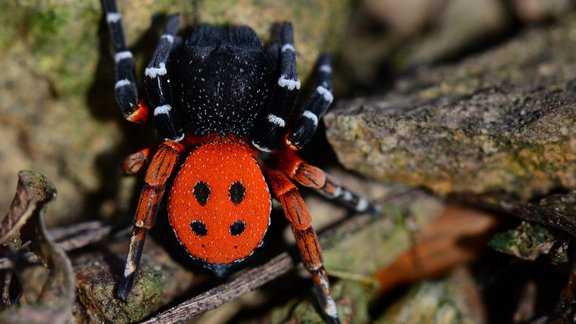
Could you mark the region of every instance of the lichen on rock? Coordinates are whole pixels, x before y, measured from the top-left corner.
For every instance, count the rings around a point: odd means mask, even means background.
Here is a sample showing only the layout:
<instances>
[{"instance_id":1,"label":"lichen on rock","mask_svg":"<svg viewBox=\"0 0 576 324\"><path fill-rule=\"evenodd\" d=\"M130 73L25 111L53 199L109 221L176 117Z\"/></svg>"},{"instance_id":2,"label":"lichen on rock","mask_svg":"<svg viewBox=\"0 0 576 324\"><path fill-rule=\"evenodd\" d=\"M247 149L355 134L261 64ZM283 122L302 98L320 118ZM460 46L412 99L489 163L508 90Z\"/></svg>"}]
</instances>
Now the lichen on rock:
<instances>
[{"instance_id":1,"label":"lichen on rock","mask_svg":"<svg viewBox=\"0 0 576 324\"><path fill-rule=\"evenodd\" d=\"M525 199L559 188L571 188L576 186L576 104L575 86L576 62L573 55L575 48L576 17L572 15L554 27L529 30L511 41L488 51L454 64L435 67L423 67L411 75L404 77L385 95L342 102L325 117L328 138L343 165L370 177L386 181L426 187L440 194L455 192L484 193L494 191L505 191Z\"/></svg>"}]
</instances>

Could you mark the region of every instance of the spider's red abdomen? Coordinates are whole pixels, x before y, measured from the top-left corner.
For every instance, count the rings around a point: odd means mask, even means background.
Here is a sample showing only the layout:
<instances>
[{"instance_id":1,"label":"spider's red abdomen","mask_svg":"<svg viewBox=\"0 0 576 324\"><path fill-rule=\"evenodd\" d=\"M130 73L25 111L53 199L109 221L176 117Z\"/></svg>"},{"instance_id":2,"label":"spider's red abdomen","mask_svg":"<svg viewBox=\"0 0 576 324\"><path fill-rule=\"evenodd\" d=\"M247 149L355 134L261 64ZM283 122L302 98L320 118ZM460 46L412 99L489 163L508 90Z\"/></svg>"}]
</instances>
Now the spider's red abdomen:
<instances>
[{"instance_id":1,"label":"spider's red abdomen","mask_svg":"<svg viewBox=\"0 0 576 324\"><path fill-rule=\"evenodd\" d=\"M181 167L175 179L170 192L168 211L170 222L179 240L192 256L209 264L228 264L246 258L259 246L269 225L271 202L270 194L261 170L247 145L241 141L221 139L199 146L190 153Z\"/></svg>"}]
</instances>

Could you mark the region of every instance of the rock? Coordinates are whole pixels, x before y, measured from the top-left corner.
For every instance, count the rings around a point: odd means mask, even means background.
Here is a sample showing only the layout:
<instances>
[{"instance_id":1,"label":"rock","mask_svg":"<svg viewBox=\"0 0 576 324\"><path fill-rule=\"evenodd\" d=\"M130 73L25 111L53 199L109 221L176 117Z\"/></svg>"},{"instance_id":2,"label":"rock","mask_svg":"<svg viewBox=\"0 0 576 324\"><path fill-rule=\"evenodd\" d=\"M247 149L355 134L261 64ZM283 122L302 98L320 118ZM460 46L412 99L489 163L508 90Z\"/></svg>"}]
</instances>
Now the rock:
<instances>
[{"instance_id":1,"label":"rock","mask_svg":"<svg viewBox=\"0 0 576 324\"><path fill-rule=\"evenodd\" d=\"M533 261L537 259L539 256L549 254L556 242L554 235L544 227L537 225L524 222L517 227L511 230L495 235L489 244L497 251L513 255L521 259Z\"/></svg>"},{"instance_id":2,"label":"rock","mask_svg":"<svg viewBox=\"0 0 576 324\"><path fill-rule=\"evenodd\" d=\"M512 8L521 20L529 22L543 21L555 17L560 17L568 11L573 10L574 6L574 3L564 0L539 1L537 0L513 0L511 3Z\"/></svg>"},{"instance_id":3,"label":"rock","mask_svg":"<svg viewBox=\"0 0 576 324\"><path fill-rule=\"evenodd\" d=\"M462 268L457 268L449 278L437 281L427 281L415 286L404 296L391 305L377 321L381 323L484 323L488 319L485 311L479 289L470 272Z\"/></svg>"},{"instance_id":4,"label":"rock","mask_svg":"<svg viewBox=\"0 0 576 324\"><path fill-rule=\"evenodd\" d=\"M472 0L412 0L408 1L396 0L364 0L351 20L345 46L340 56L341 75L349 82L355 82L369 89L373 88L383 81L388 82L390 73L404 72L420 65L447 61L468 54L470 50L479 48L488 43L500 40L510 34L518 26L518 19L511 12L506 4L497 0L476 1ZM355 93L362 89L350 87L347 91Z\"/></svg>"},{"instance_id":5,"label":"rock","mask_svg":"<svg viewBox=\"0 0 576 324\"><path fill-rule=\"evenodd\" d=\"M436 67L423 67L410 76L400 79L389 93L382 96L342 102L325 117L328 138L343 165L371 178L417 186L424 186L438 193L505 191L526 199L538 194L544 194L555 188L570 188L576 186L576 125L575 92L576 60L573 54L576 49L576 18L573 14L557 25L528 30L517 38L496 48L454 64Z\"/></svg>"},{"instance_id":6,"label":"rock","mask_svg":"<svg viewBox=\"0 0 576 324\"><path fill-rule=\"evenodd\" d=\"M191 287L193 274L172 260L168 254L151 239L146 241L146 243L137 281L131 294L126 302L115 297L118 281L123 267L128 245L128 239L108 244L101 250L76 256L72 260L77 283L77 292L78 298L74 309L76 321L80 323L101 322L130 323L140 321L149 316L155 311L172 301Z\"/></svg>"},{"instance_id":7,"label":"rock","mask_svg":"<svg viewBox=\"0 0 576 324\"><path fill-rule=\"evenodd\" d=\"M0 62L4 68L0 78L0 86L4 90L0 99L0 135L2 142L0 149L0 191L9 194L15 186L17 172L21 169L32 169L43 173L53 180L59 190L59 198L53 207L51 215L47 220L48 224L62 223L78 217L82 212L84 196L97 190L99 186L98 173L94 166L95 157L117 144L118 130L112 125L93 120L84 98L92 80L98 53L95 49L95 40L101 15L92 3L84 2L71 5L67 3L18 4L4 3L0 5L0 15L3 25L0 35L0 45L3 49ZM7 210L8 199L1 199L0 210Z\"/></svg>"},{"instance_id":8,"label":"rock","mask_svg":"<svg viewBox=\"0 0 576 324\"><path fill-rule=\"evenodd\" d=\"M366 323L370 322L369 309L369 298L374 289L360 282L350 281L340 281L331 287L336 302L341 319L345 323ZM270 323L324 323L325 321L317 310L316 299L312 290L303 299L297 300L293 300L284 307L276 309L266 318L261 322Z\"/></svg>"}]
</instances>

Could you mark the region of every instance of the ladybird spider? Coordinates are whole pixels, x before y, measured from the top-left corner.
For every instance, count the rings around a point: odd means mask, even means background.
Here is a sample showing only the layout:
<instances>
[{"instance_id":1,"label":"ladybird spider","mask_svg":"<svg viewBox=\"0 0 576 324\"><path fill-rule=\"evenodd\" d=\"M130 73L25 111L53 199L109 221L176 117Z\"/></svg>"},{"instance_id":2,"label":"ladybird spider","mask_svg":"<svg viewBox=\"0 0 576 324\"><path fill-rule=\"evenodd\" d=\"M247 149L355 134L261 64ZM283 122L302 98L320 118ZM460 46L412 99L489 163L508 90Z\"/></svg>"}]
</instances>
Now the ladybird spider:
<instances>
[{"instance_id":1,"label":"ladybird spider","mask_svg":"<svg viewBox=\"0 0 576 324\"><path fill-rule=\"evenodd\" d=\"M339 185L337 181L319 169L306 163L294 153L311 139L321 118L332 101L330 61L328 55L320 55L316 67L317 87L301 111L292 117L300 85L297 70L291 23L280 23L277 37L280 41L264 46L253 30L245 26L218 27L210 25L197 26L187 37L176 36L180 21L177 15L168 16L163 34L145 71L146 102L138 98L135 76L134 58L126 46L119 12L115 0L102 0L114 52L116 101L124 117L131 122L146 123L150 106L158 135L164 140L155 151L146 148L129 156L123 167L128 174L134 174L147 166L144 185L138 203L124 272L117 291L119 297L125 301L132 290L147 232L151 229L168 183L167 209L169 220L178 240L191 256L219 275L225 274L230 267L247 258L261 244L270 222L271 196L280 202L296 240L304 266L312 275L319 302L327 322L340 322L322 261L322 255L307 207L293 182L316 190L325 196L359 212L375 213L376 207L365 199ZM270 156L275 168L267 167L260 158L264 153Z\"/></svg>"}]
</instances>

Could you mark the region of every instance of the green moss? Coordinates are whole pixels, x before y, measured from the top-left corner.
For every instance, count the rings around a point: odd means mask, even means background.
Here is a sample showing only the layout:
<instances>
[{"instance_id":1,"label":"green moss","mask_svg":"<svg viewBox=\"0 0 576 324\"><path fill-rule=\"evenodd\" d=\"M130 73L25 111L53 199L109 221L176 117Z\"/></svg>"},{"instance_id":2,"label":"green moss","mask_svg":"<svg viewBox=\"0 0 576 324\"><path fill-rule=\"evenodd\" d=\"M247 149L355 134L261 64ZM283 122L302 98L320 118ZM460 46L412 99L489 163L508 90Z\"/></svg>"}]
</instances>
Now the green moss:
<instances>
[{"instance_id":1,"label":"green moss","mask_svg":"<svg viewBox=\"0 0 576 324\"><path fill-rule=\"evenodd\" d=\"M161 301L162 291L162 286L165 280L162 277L163 275L160 269L157 270L149 268L140 272L140 276L136 287L132 294L135 297L130 297L134 302L130 307L126 309L129 322L141 320L147 316L153 311L158 308Z\"/></svg>"},{"instance_id":2,"label":"green moss","mask_svg":"<svg viewBox=\"0 0 576 324\"><path fill-rule=\"evenodd\" d=\"M384 217L371 219L365 229L353 235L342 233L349 236L344 239L336 235L332 237L333 241L324 243L322 247L329 247L329 249L324 249L325 268L340 271L366 275L372 273L382 266L392 261L395 256L410 245L410 232L404 227L405 219L408 214L408 211L397 206L387 205L383 211Z\"/></svg>"},{"instance_id":3,"label":"green moss","mask_svg":"<svg viewBox=\"0 0 576 324\"><path fill-rule=\"evenodd\" d=\"M369 305L369 299L374 292L371 288L359 282L347 280L340 280L332 285L333 296L337 305L340 318L344 323L368 323L370 318L368 313ZM270 323L283 323L292 320L302 323L325 323L318 310L316 298L312 290L300 300L295 300L287 305L277 309L271 314Z\"/></svg>"},{"instance_id":4,"label":"green moss","mask_svg":"<svg viewBox=\"0 0 576 324\"><path fill-rule=\"evenodd\" d=\"M27 9L26 20L29 24L29 38L34 41L30 43L32 51L42 51L55 46L54 41L58 39L58 36L62 31L66 24L67 8L62 8L48 7L42 4L41 6Z\"/></svg>"},{"instance_id":5,"label":"green moss","mask_svg":"<svg viewBox=\"0 0 576 324\"><path fill-rule=\"evenodd\" d=\"M474 323L476 322L468 312L465 304L466 296L463 296L458 278L451 278L447 280L435 282L425 282L416 286L412 289L401 299L389 308L377 322L382 323Z\"/></svg>"},{"instance_id":6,"label":"green moss","mask_svg":"<svg viewBox=\"0 0 576 324\"><path fill-rule=\"evenodd\" d=\"M510 254L526 260L534 260L539 256L543 254L548 254L556 240L553 234L545 228L538 225L527 223L523 223L519 226L512 230L497 234L494 237L489 243L491 247L500 252Z\"/></svg>"}]
</instances>

